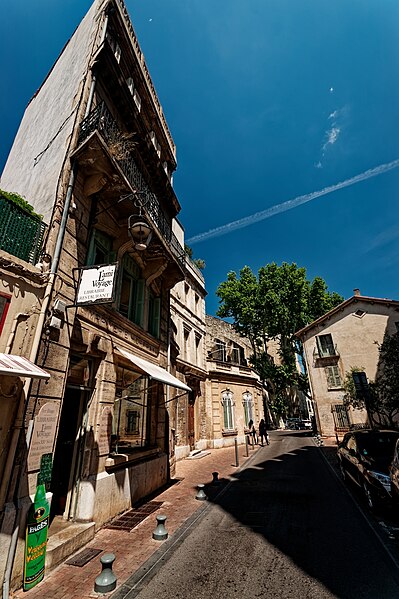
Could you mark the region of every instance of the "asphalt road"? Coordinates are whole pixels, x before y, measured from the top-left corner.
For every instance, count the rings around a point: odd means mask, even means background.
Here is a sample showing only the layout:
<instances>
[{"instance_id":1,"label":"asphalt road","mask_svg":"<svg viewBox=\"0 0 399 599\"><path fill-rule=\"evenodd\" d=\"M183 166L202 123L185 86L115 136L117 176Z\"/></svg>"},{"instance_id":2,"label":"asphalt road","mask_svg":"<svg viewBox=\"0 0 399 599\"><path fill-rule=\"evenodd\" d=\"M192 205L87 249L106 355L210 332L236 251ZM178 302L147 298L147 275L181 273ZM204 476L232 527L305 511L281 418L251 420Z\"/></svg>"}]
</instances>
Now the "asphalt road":
<instances>
[{"instance_id":1,"label":"asphalt road","mask_svg":"<svg viewBox=\"0 0 399 599\"><path fill-rule=\"evenodd\" d=\"M144 570L125 599L185 599L236 598L249 599L261 597L315 599L391 599L399 597L399 569L318 448L311 438L292 431L273 432L271 445L260 449L245 468L239 472L230 484L221 484L218 490L208 488L210 500L203 514L187 532L186 536L153 567L147 576Z\"/></svg>"}]
</instances>

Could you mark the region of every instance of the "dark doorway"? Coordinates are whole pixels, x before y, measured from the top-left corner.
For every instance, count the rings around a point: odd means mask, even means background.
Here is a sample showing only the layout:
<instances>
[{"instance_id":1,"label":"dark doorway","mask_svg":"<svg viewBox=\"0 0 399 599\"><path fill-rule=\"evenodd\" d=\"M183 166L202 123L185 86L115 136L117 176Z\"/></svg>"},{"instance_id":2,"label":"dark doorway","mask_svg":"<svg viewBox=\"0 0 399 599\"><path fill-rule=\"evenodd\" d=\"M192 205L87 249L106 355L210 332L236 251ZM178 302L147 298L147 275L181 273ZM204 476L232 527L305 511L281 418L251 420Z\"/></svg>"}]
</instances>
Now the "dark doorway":
<instances>
[{"instance_id":1,"label":"dark doorway","mask_svg":"<svg viewBox=\"0 0 399 599\"><path fill-rule=\"evenodd\" d=\"M51 486L51 490L53 494L51 506L51 518L64 513L69 489L73 482L74 478L71 472L74 466L74 458L76 454L75 448L77 441L77 434L80 423L82 407L82 393L79 389L69 388L67 386L63 402L54 457Z\"/></svg>"},{"instance_id":2,"label":"dark doorway","mask_svg":"<svg viewBox=\"0 0 399 599\"><path fill-rule=\"evenodd\" d=\"M187 430L188 442L190 450L194 450L195 446L195 419L194 415L195 399L195 394L192 390L189 394L188 407Z\"/></svg>"}]
</instances>

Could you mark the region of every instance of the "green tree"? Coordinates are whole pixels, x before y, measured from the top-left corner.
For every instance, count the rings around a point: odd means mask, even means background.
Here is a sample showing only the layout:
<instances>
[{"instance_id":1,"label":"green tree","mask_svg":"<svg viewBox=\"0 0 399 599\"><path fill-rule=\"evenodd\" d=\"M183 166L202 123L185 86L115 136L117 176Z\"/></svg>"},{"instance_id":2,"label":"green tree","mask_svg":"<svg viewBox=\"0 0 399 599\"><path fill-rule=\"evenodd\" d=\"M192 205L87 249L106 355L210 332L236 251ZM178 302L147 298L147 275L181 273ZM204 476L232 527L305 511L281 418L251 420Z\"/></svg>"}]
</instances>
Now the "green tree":
<instances>
[{"instance_id":1,"label":"green tree","mask_svg":"<svg viewBox=\"0 0 399 599\"><path fill-rule=\"evenodd\" d=\"M330 293L324 280L317 276L312 282L307 279L305 268L299 267L295 264L284 263L280 266L273 262L259 269L257 277L247 265L241 270L238 276L235 272L228 273L227 280L221 283L216 292L221 304L216 315L225 318L231 318L236 331L249 339L254 353L251 360L254 367L267 384L280 414L284 413L288 406L293 388L298 387L307 390L307 377L297 372L295 353L301 353L302 348L294 333L344 300L337 293ZM272 339L277 342L281 364L275 364L268 354L268 345Z\"/></svg>"}]
</instances>

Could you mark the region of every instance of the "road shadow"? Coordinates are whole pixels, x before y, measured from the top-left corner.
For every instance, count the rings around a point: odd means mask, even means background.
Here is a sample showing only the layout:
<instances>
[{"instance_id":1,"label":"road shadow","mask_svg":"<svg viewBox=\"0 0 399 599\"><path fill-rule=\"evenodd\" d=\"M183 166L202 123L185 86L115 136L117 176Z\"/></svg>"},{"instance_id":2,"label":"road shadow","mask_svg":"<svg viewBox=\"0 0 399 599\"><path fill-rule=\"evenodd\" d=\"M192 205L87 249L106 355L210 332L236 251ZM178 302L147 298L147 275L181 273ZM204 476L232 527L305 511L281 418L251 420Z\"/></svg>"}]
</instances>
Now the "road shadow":
<instances>
[{"instance_id":1,"label":"road shadow","mask_svg":"<svg viewBox=\"0 0 399 599\"><path fill-rule=\"evenodd\" d=\"M237 522L251 529L287 556L306 574L321 583L337 597L344 599L356 597L391 597L399 582L393 573L392 565L361 512L356 508L351 498L326 465L323 454L336 470L336 447L327 447L304 446L263 460L257 460L248 467L234 475L234 481L221 480L217 486L213 483L206 485L205 490L209 500L233 516Z\"/></svg>"}]
</instances>

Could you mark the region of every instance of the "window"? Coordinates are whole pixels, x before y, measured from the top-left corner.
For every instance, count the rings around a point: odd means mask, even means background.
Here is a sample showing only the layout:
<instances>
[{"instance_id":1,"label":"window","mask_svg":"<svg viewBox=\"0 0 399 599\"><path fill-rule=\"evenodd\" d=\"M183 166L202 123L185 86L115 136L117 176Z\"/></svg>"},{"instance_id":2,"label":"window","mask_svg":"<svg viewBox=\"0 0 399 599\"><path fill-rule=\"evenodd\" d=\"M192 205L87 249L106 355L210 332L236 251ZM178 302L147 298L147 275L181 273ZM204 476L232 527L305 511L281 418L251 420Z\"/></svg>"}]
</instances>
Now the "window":
<instances>
[{"instance_id":1,"label":"window","mask_svg":"<svg viewBox=\"0 0 399 599\"><path fill-rule=\"evenodd\" d=\"M138 373L123 367L117 366L117 373L116 394L114 408L112 437L111 442L112 451L119 453L127 453L133 449L142 448L149 444L149 436L148 377L142 376Z\"/></svg>"},{"instance_id":2,"label":"window","mask_svg":"<svg viewBox=\"0 0 399 599\"><path fill-rule=\"evenodd\" d=\"M316 337L317 345L320 357L325 357L332 356L336 355L336 353L331 334L327 334L325 335L321 335Z\"/></svg>"},{"instance_id":3,"label":"window","mask_svg":"<svg viewBox=\"0 0 399 599\"><path fill-rule=\"evenodd\" d=\"M337 428L349 428L350 424L348 411L346 406L342 404L337 404L332 406L331 411L332 411L336 429Z\"/></svg>"},{"instance_id":4,"label":"window","mask_svg":"<svg viewBox=\"0 0 399 599\"><path fill-rule=\"evenodd\" d=\"M143 326L144 302L145 287L144 280L140 278L140 269L134 261L129 255L125 254L121 263L118 300L118 311L127 318L139 326Z\"/></svg>"},{"instance_id":5,"label":"window","mask_svg":"<svg viewBox=\"0 0 399 599\"><path fill-rule=\"evenodd\" d=\"M91 236L86 262L88 266L95 265L107 264L115 262L115 252L112 251L113 241L110 236L96 229L93 229Z\"/></svg>"},{"instance_id":6,"label":"window","mask_svg":"<svg viewBox=\"0 0 399 599\"><path fill-rule=\"evenodd\" d=\"M121 49L119 45L109 32L107 32L106 37L107 40L118 63L120 62L121 54Z\"/></svg>"},{"instance_id":7,"label":"window","mask_svg":"<svg viewBox=\"0 0 399 599\"><path fill-rule=\"evenodd\" d=\"M250 392L246 391L243 395L244 418L245 425L247 428L250 420L254 421L253 406L253 400L252 395Z\"/></svg>"},{"instance_id":8,"label":"window","mask_svg":"<svg viewBox=\"0 0 399 599\"><path fill-rule=\"evenodd\" d=\"M241 346L233 342L232 345L231 356L231 362L239 365L246 365L246 361L245 357L244 348Z\"/></svg>"},{"instance_id":9,"label":"window","mask_svg":"<svg viewBox=\"0 0 399 599\"><path fill-rule=\"evenodd\" d=\"M161 155L161 146L158 141L158 140L154 131L151 131L150 134L150 138L155 149L157 153L158 157L162 156Z\"/></svg>"},{"instance_id":10,"label":"window","mask_svg":"<svg viewBox=\"0 0 399 599\"><path fill-rule=\"evenodd\" d=\"M141 98L135 86L134 81L132 77L129 77L126 81L126 83L135 103L138 110L140 113L141 107Z\"/></svg>"},{"instance_id":11,"label":"window","mask_svg":"<svg viewBox=\"0 0 399 599\"><path fill-rule=\"evenodd\" d=\"M234 430L233 404L233 395L231 391L227 390L222 394L222 401L224 420L224 430Z\"/></svg>"},{"instance_id":12,"label":"window","mask_svg":"<svg viewBox=\"0 0 399 599\"><path fill-rule=\"evenodd\" d=\"M184 344L183 351L183 359L187 361L188 361L189 357L189 340L191 329L187 325L183 323L183 340Z\"/></svg>"},{"instance_id":13,"label":"window","mask_svg":"<svg viewBox=\"0 0 399 599\"><path fill-rule=\"evenodd\" d=\"M333 366L329 366L325 367L325 371L327 380L327 388L330 389L342 388L342 383L341 378L338 367L337 365L331 365Z\"/></svg>"},{"instance_id":14,"label":"window","mask_svg":"<svg viewBox=\"0 0 399 599\"><path fill-rule=\"evenodd\" d=\"M0 294L0 334L2 332L7 314L10 305L11 297L12 296Z\"/></svg>"},{"instance_id":15,"label":"window","mask_svg":"<svg viewBox=\"0 0 399 599\"><path fill-rule=\"evenodd\" d=\"M160 312L161 302L160 297L156 297L152 291L149 291L148 312L148 332L155 337L159 339L160 331Z\"/></svg>"},{"instance_id":16,"label":"window","mask_svg":"<svg viewBox=\"0 0 399 599\"><path fill-rule=\"evenodd\" d=\"M221 340L217 339L215 339L216 350L214 352L214 359L219 361L226 362L227 360L226 347L226 343Z\"/></svg>"}]
</instances>

